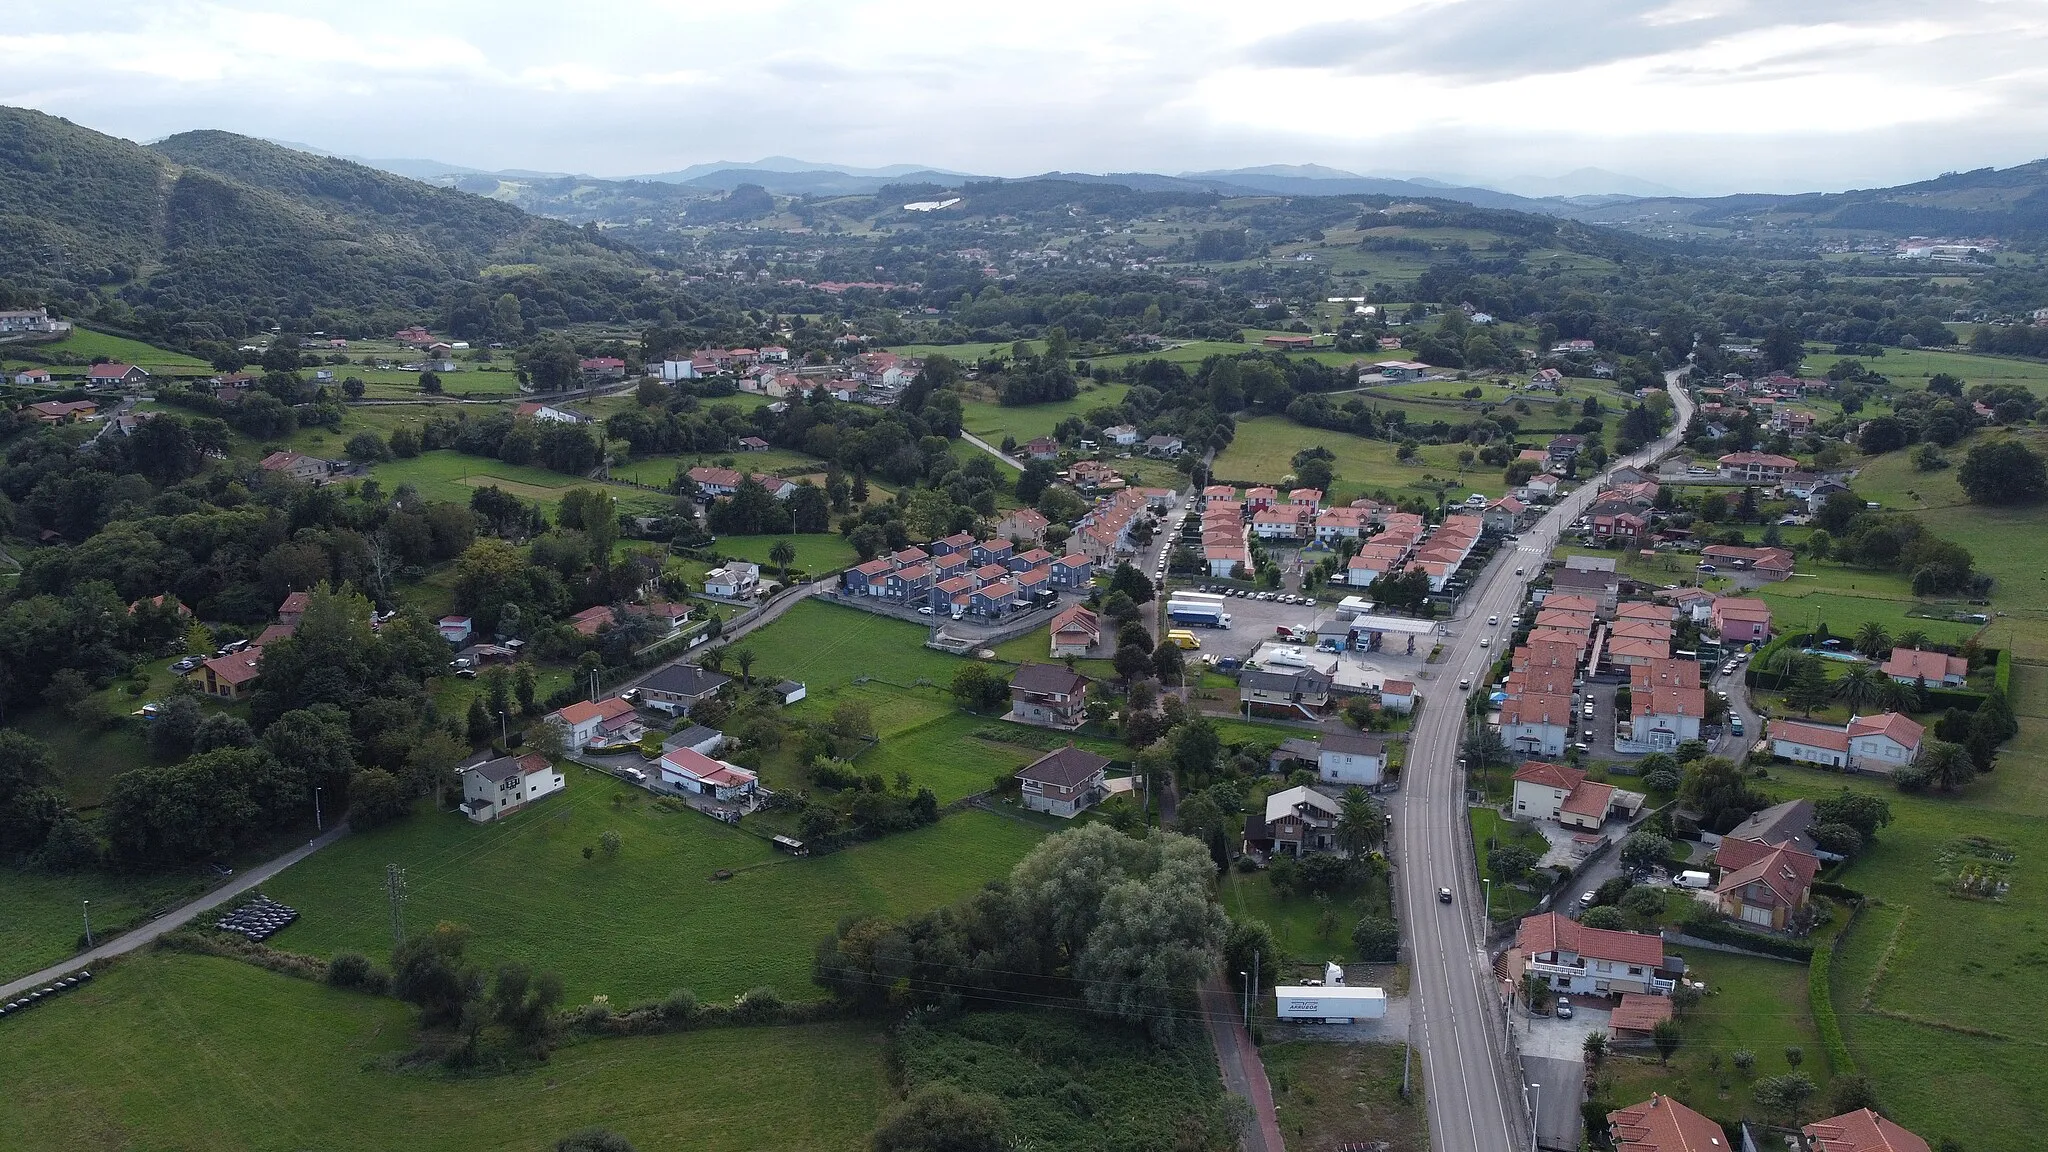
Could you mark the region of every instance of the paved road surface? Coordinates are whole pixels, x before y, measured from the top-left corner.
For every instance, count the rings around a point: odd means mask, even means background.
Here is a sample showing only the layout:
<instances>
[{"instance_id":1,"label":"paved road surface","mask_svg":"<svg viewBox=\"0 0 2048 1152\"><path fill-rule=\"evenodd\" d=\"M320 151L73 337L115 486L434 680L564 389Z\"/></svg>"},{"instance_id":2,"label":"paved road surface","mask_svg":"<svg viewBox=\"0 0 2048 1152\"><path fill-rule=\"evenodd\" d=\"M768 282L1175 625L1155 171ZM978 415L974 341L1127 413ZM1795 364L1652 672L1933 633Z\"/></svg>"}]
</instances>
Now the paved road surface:
<instances>
[{"instance_id":1,"label":"paved road surface","mask_svg":"<svg viewBox=\"0 0 2048 1152\"><path fill-rule=\"evenodd\" d=\"M1560 532L1592 502L1597 484L1589 480L1499 555L1464 598L1447 639L1445 658L1423 690L1430 698L1412 734L1394 834L1397 896L1408 932L1417 1041L1422 1049L1432 1146L1440 1152L1511 1152L1528 1144L1528 1119L1522 1086L1511 1083L1504 1056L1502 1004L1479 923L1482 900L1470 855L1464 784L1455 763L1463 731L1465 693L1456 687L1460 677L1471 677L1476 691L1497 651L1477 642L1502 630L1482 623L1490 615L1510 616L1520 606L1528 581L1540 573ZM1676 430L1648 449L1612 465L1641 464L1676 445ZM1668 381L1682 429L1693 407L1672 376ZM1451 889L1453 903L1439 903L1438 889Z\"/></svg>"},{"instance_id":2,"label":"paved road surface","mask_svg":"<svg viewBox=\"0 0 2048 1152\"><path fill-rule=\"evenodd\" d=\"M1249 1102L1254 1121L1243 1134L1240 1147L1245 1152L1285 1152L1270 1086L1257 1047L1253 1045L1242 1021L1241 999L1234 997L1220 978L1212 975L1198 987L1201 1016L1217 1057L1225 1089Z\"/></svg>"},{"instance_id":3,"label":"paved road surface","mask_svg":"<svg viewBox=\"0 0 2048 1152\"><path fill-rule=\"evenodd\" d=\"M0 986L0 1001L9 1000L66 974L105 959L130 952L187 923L203 912L219 906L252 889L346 834L348 825L344 822L312 841L270 861L239 872L226 883L160 917L55 965Z\"/></svg>"},{"instance_id":4,"label":"paved road surface","mask_svg":"<svg viewBox=\"0 0 2048 1152\"><path fill-rule=\"evenodd\" d=\"M1009 466L1021 471L1025 469L1025 461L1004 453L997 447L963 429L960 434L962 439L988 453Z\"/></svg>"}]
</instances>

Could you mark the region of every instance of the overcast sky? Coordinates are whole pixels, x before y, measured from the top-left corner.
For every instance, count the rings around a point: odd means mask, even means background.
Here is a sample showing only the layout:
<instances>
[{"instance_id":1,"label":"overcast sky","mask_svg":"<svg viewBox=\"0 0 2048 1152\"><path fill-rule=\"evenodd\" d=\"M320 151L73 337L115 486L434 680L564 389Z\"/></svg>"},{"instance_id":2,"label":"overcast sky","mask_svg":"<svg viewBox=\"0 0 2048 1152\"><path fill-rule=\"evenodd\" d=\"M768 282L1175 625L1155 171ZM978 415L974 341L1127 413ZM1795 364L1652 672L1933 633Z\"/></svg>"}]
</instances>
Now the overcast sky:
<instances>
[{"instance_id":1,"label":"overcast sky","mask_svg":"<svg viewBox=\"0 0 2048 1152\"><path fill-rule=\"evenodd\" d=\"M11 0L0 43L0 103L29 106L138 141L193 128L219 128L368 157L420 157L487 169L526 168L618 176L775 154L845 165L921 164L1002 176L1048 171L1178 171L1313 162L1367 174L1466 174L1503 187L1592 165L1699 194L1876 186L2048 156L2048 0L1350 0L1346 3L1077 0L977 3L954 0L700 0L200 2L177 0Z\"/></svg>"}]
</instances>

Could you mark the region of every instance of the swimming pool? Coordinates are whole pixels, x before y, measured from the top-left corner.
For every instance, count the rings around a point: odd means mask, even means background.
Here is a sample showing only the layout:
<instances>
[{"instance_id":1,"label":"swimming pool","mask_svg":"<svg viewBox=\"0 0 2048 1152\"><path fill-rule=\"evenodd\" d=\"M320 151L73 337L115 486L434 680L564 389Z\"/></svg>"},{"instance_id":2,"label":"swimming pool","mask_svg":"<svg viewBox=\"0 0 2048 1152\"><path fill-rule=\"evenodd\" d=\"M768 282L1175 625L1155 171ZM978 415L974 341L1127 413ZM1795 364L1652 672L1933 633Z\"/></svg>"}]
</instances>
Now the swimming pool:
<instances>
[{"instance_id":1,"label":"swimming pool","mask_svg":"<svg viewBox=\"0 0 2048 1152\"><path fill-rule=\"evenodd\" d=\"M1864 662L1865 658L1852 652L1838 651L1813 648L1808 647L1800 650L1805 654L1843 662Z\"/></svg>"}]
</instances>

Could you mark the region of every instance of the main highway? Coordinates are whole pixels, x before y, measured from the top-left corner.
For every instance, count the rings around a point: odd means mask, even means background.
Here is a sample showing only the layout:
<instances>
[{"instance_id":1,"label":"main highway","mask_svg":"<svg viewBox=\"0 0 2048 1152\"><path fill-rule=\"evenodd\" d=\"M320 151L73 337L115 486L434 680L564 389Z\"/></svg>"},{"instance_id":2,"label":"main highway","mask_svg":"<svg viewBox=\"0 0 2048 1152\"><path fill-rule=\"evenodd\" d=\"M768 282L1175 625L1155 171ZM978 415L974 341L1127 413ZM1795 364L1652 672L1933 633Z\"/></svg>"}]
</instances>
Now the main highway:
<instances>
[{"instance_id":1,"label":"main highway","mask_svg":"<svg viewBox=\"0 0 2048 1152\"><path fill-rule=\"evenodd\" d=\"M1599 484L1590 479L1502 550L1464 596L1444 641L1444 658L1425 693L1426 703L1412 733L1393 827L1396 891L1408 943L1415 1040L1420 1049L1433 1148L1441 1152L1520 1152L1530 1141L1522 1084L1512 1081L1504 1053L1505 1010L1491 967L1482 927L1482 897L1469 844L1464 778L1457 765L1468 693L1457 684L1469 676L1472 693L1485 690L1487 672L1511 631L1506 625L1488 625L1489 617L1507 621L1519 610L1528 583L1540 574L1560 533L1591 504ZM1611 468L1649 463L1673 448L1694 407L1672 373L1666 380L1677 414L1674 430L1645 450L1612 463ZM1439 890L1448 888L1454 899L1440 903Z\"/></svg>"}]
</instances>

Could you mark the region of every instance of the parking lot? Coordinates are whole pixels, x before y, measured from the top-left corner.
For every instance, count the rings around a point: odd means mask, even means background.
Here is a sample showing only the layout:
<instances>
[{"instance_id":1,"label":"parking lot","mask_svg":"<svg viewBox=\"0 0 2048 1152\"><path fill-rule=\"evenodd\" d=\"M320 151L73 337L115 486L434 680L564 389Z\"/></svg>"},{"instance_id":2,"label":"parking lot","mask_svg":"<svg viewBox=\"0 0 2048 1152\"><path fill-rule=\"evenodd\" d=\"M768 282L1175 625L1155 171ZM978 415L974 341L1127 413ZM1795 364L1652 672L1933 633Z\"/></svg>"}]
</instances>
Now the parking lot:
<instances>
[{"instance_id":1,"label":"parking lot","mask_svg":"<svg viewBox=\"0 0 2048 1152\"><path fill-rule=\"evenodd\" d=\"M1221 592L1222 586L1198 584L1176 590L1199 592L1213 590L1227 596L1224 611L1233 618L1228 630L1200 628L1192 629L1203 642L1203 654L1242 660L1251 655L1261 642L1273 638L1281 627L1311 629L1316 620L1335 611L1334 605L1283 603L1276 593L1262 593L1276 597L1272 601Z\"/></svg>"}]
</instances>

